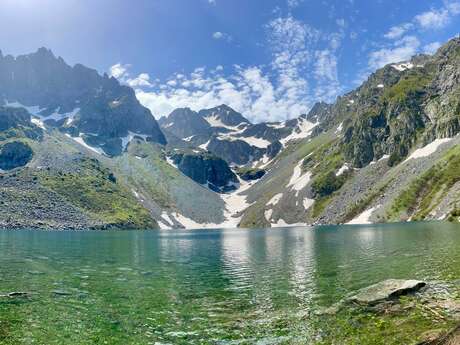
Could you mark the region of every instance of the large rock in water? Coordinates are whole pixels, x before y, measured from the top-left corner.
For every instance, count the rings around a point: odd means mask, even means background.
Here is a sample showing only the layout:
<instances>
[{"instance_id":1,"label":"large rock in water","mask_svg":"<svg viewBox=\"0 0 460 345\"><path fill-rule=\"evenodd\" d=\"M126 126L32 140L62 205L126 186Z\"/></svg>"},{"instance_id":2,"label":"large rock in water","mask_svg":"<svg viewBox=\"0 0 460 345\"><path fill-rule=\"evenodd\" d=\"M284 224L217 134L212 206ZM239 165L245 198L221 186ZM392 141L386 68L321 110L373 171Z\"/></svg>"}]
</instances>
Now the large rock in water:
<instances>
[{"instance_id":1,"label":"large rock in water","mask_svg":"<svg viewBox=\"0 0 460 345\"><path fill-rule=\"evenodd\" d=\"M358 291L358 293L350 298L349 301L361 304L370 305L374 305L385 301L394 299L400 296L419 291L422 288L427 285L424 281L412 280L389 279L378 283L362 289Z\"/></svg>"}]
</instances>

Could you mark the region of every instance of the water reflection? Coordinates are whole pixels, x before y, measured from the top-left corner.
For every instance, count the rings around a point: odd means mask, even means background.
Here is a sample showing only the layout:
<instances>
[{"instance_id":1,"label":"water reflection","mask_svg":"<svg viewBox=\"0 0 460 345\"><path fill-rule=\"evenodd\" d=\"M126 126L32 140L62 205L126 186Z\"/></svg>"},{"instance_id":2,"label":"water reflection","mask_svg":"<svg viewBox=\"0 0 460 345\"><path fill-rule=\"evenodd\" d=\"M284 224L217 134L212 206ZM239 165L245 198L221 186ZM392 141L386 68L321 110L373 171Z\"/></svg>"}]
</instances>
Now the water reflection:
<instances>
[{"instance_id":1,"label":"water reflection","mask_svg":"<svg viewBox=\"0 0 460 345\"><path fill-rule=\"evenodd\" d=\"M93 232L0 231L0 293L10 291L34 291L40 298L40 304L33 304L34 310L23 310L39 316L38 324L45 330L54 328L54 320L62 315L72 315L74 308L84 308L87 327L95 330L105 322L120 322L127 333L135 331L154 340L173 338L178 331L195 332L197 340L204 336L219 339L225 334L229 337L268 337L279 330L278 320L334 303L351 291L387 278L441 279L460 279L460 230L457 225L437 223L416 223L355 227L348 226L336 227L242 230L228 230ZM51 292L57 289L68 292L73 297L56 299ZM82 321L70 316L62 322L71 325ZM291 326L304 321L295 318L289 321ZM30 308L26 305L16 308Z\"/></svg>"}]
</instances>

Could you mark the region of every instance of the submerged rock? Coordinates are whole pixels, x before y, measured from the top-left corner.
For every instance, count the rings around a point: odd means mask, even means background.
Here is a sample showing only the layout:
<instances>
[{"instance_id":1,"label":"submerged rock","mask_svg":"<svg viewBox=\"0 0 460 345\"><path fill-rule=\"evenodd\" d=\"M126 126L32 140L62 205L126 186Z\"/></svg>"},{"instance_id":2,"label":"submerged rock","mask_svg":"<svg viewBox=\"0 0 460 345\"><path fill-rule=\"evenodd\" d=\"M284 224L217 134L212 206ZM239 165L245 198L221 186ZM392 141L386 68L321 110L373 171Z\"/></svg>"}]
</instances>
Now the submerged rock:
<instances>
[{"instance_id":1,"label":"submerged rock","mask_svg":"<svg viewBox=\"0 0 460 345\"><path fill-rule=\"evenodd\" d=\"M3 295L0 295L0 298L25 298L30 297L30 293L26 292L16 291L15 292L11 292Z\"/></svg>"},{"instance_id":2,"label":"submerged rock","mask_svg":"<svg viewBox=\"0 0 460 345\"><path fill-rule=\"evenodd\" d=\"M417 292L427 284L423 281L413 280L389 279L359 290L357 294L348 299L351 302L367 305L374 305L385 301L392 300L401 296Z\"/></svg>"},{"instance_id":3,"label":"submerged rock","mask_svg":"<svg viewBox=\"0 0 460 345\"><path fill-rule=\"evenodd\" d=\"M58 289L57 290L53 290L52 293L56 296L69 296L73 294L70 291Z\"/></svg>"}]
</instances>

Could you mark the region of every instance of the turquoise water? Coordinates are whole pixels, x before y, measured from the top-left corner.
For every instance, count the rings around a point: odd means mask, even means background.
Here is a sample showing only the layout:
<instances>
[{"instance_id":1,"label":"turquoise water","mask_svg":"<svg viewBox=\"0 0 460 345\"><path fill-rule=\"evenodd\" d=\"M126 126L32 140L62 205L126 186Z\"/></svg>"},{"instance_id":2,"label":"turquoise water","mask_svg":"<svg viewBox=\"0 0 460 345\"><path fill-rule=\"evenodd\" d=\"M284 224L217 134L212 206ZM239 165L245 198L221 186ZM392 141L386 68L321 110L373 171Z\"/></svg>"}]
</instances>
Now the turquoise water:
<instances>
[{"instance_id":1,"label":"turquoise water","mask_svg":"<svg viewBox=\"0 0 460 345\"><path fill-rule=\"evenodd\" d=\"M460 278L460 226L446 223L415 223L374 226L332 226L328 227L249 230L118 231L55 232L49 231L0 231L0 294L15 291L30 292L29 299L0 299L0 344L277 344L308 343L312 335L313 312L336 302L352 291L388 278L452 281Z\"/></svg>"}]
</instances>

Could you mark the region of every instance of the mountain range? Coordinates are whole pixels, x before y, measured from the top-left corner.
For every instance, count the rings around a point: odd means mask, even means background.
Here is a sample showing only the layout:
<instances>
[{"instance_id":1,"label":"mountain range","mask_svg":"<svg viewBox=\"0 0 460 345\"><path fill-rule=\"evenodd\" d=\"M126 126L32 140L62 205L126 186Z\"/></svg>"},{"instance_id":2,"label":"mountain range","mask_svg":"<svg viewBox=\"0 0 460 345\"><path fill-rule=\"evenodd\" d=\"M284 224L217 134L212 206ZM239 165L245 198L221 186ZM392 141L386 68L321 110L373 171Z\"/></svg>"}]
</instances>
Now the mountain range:
<instances>
[{"instance_id":1,"label":"mountain range","mask_svg":"<svg viewBox=\"0 0 460 345\"><path fill-rule=\"evenodd\" d=\"M350 224L437 219L457 220L460 215L457 206L460 197L460 38L453 38L432 55L416 55L409 61L390 64L376 71L358 88L340 97L332 104L318 102L308 113L284 122L252 123L246 117L225 104L198 112L188 108L177 109L157 122L149 110L139 103L134 91L114 78L78 64L73 67L47 49L41 48L35 53L16 57L0 54L0 227L73 229L138 228L268 227L322 224Z\"/></svg>"}]
</instances>

